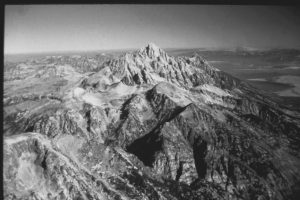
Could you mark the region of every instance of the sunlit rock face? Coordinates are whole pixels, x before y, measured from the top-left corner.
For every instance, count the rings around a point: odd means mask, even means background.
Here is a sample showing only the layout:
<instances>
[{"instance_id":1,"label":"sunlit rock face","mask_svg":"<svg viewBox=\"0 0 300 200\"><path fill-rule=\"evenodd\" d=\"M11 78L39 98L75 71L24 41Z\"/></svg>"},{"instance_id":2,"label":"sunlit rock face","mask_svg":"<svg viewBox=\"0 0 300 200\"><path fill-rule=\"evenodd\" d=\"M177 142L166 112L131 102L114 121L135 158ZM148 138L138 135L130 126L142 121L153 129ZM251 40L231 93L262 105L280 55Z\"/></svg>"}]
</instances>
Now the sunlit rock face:
<instances>
[{"instance_id":1,"label":"sunlit rock face","mask_svg":"<svg viewBox=\"0 0 300 200\"><path fill-rule=\"evenodd\" d=\"M4 92L4 139L3 159L4 199L171 199L255 199L259 200L268 199L280 200L298 198L300 177L299 142L300 124L299 113L292 111L264 96L261 92L245 83L211 66L197 54L191 57L173 57L151 42L139 50L112 58L86 58L88 63L94 63L93 67L80 64L84 60L82 56L62 57L50 57L29 63L23 63L5 73Z\"/></svg>"}]
</instances>

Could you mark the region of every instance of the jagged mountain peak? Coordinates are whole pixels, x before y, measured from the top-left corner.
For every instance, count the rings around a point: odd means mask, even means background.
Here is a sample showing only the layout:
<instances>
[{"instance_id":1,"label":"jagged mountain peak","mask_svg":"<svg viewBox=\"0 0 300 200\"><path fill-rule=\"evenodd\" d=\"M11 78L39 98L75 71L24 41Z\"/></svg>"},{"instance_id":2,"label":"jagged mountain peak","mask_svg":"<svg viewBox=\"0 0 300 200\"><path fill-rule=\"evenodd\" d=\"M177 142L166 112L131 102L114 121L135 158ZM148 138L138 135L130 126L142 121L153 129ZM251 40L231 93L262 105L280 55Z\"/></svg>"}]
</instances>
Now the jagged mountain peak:
<instances>
[{"instance_id":1,"label":"jagged mountain peak","mask_svg":"<svg viewBox=\"0 0 300 200\"><path fill-rule=\"evenodd\" d=\"M146 47L141 48L139 52L148 56L151 58L156 58L162 56L164 56L166 53L159 47L155 44L151 42L149 43L145 46Z\"/></svg>"},{"instance_id":2,"label":"jagged mountain peak","mask_svg":"<svg viewBox=\"0 0 300 200\"><path fill-rule=\"evenodd\" d=\"M194 58L204 59L203 58L202 56L197 53L199 52L194 52L191 57Z\"/></svg>"},{"instance_id":3,"label":"jagged mountain peak","mask_svg":"<svg viewBox=\"0 0 300 200\"><path fill-rule=\"evenodd\" d=\"M168 82L184 88L189 88L206 83L212 83L214 82L211 76L213 74L218 70L208 65L202 57L196 53L193 57L176 57L170 56L162 49L153 43L149 43L148 45L138 51L126 53L117 58L112 59L106 62L106 65L114 76L119 80L128 85L143 84L156 84L160 82ZM103 70L98 72L99 74L103 74Z\"/></svg>"},{"instance_id":4,"label":"jagged mountain peak","mask_svg":"<svg viewBox=\"0 0 300 200\"><path fill-rule=\"evenodd\" d=\"M150 42L145 46L147 47L155 49L154 48L160 49L159 48L161 47L158 47L155 43L151 42Z\"/></svg>"}]
</instances>

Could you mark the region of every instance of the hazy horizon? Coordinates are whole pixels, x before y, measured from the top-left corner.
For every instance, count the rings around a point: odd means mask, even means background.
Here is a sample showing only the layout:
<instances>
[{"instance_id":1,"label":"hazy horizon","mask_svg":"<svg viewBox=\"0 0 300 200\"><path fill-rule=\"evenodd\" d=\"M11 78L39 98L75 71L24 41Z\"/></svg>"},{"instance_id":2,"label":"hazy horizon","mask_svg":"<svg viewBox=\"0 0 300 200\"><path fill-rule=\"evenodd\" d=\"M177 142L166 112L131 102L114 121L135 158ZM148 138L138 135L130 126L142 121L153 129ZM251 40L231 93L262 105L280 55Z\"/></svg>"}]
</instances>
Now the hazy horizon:
<instances>
[{"instance_id":1,"label":"hazy horizon","mask_svg":"<svg viewBox=\"0 0 300 200\"><path fill-rule=\"evenodd\" d=\"M175 48L180 49L208 48L225 49L230 49L238 47L248 47L256 49L285 48L300 49L300 19L297 8L278 6L243 6L209 5L10 5L5 7L5 24L4 51L5 55L65 52L108 51L137 49L144 47L147 43L152 42L165 49Z\"/></svg>"},{"instance_id":2,"label":"hazy horizon","mask_svg":"<svg viewBox=\"0 0 300 200\"><path fill-rule=\"evenodd\" d=\"M102 49L96 50L98 49L92 50L73 50L49 51L31 52L11 53L4 53L4 55L14 56L15 55L39 55L58 54L62 53L67 54L86 53L93 53L97 52L98 53L102 53L117 52L130 51L137 50L145 46L147 45L145 45L139 48L132 48L112 49ZM239 47L229 48L216 48L218 47L212 48L208 48L202 47L196 48L198 47L186 48L167 48L159 47L167 51L176 50L188 50L207 51L234 51L234 50ZM296 48L289 48L285 47L279 48L275 47L277 48L271 48L267 49L267 48L262 49L257 49L257 51L261 51L276 50L276 49L283 50L299 50L300 52L300 47Z\"/></svg>"}]
</instances>

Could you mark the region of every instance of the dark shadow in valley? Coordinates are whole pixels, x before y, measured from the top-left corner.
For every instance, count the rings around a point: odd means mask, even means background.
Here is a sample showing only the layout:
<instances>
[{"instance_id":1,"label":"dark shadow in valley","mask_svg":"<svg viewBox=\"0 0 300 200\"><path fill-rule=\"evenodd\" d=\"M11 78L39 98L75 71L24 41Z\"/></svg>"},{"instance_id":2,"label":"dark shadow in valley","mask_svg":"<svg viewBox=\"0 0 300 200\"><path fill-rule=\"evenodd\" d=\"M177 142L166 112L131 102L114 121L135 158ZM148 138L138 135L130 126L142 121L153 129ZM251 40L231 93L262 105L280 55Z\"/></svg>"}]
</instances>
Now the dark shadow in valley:
<instances>
[{"instance_id":1,"label":"dark shadow in valley","mask_svg":"<svg viewBox=\"0 0 300 200\"><path fill-rule=\"evenodd\" d=\"M150 132L150 133L136 140L126 148L127 151L137 156L146 166L153 167L153 162L154 164L156 154L163 149L163 141L159 134Z\"/></svg>"},{"instance_id":2,"label":"dark shadow in valley","mask_svg":"<svg viewBox=\"0 0 300 200\"><path fill-rule=\"evenodd\" d=\"M193 148L193 152L195 163L196 168L198 175L198 176L200 179L204 179L206 175L207 169L207 164L205 159L207 152L207 143L206 141L199 138L198 138L196 142L194 143Z\"/></svg>"}]
</instances>

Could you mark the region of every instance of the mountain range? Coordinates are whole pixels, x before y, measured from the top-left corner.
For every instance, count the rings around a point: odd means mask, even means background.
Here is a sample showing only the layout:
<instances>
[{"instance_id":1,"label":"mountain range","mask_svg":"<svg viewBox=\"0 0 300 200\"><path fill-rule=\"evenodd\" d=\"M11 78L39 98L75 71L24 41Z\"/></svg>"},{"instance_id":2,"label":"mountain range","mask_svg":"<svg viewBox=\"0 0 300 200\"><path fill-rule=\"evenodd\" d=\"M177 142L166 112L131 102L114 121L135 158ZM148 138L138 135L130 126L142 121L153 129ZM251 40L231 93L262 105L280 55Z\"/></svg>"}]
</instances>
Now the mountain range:
<instances>
[{"instance_id":1,"label":"mountain range","mask_svg":"<svg viewBox=\"0 0 300 200\"><path fill-rule=\"evenodd\" d=\"M212 66L197 53L190 57L181 56L177 57L169 56L165 51L154 44L150 43L143 48L117 56L97 56L90 58L79 56L58 56L46 57L21 63L5 70L4 95L4 146L3 155L4 199L151 199L187 199L238 199L277 200L296 199L300 189L300 136L300 113L277 103L249 84Z\"/></svg>"}]
</instances>

